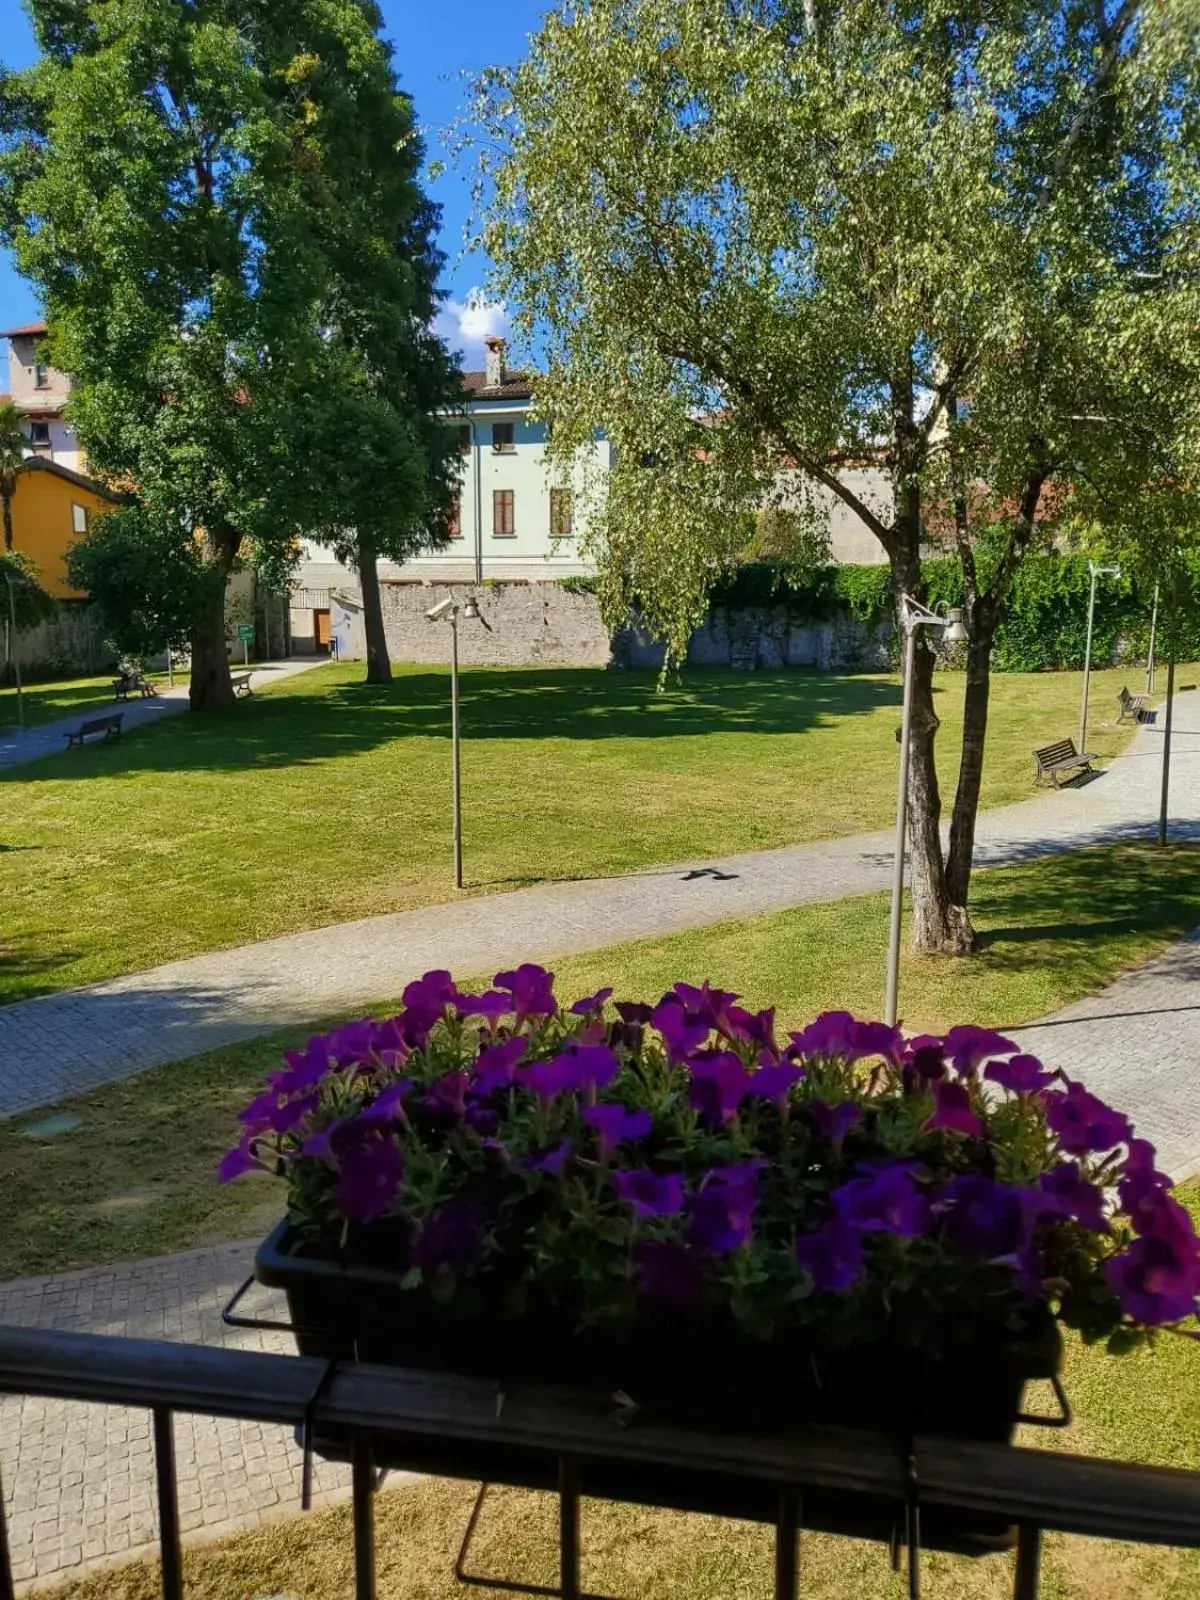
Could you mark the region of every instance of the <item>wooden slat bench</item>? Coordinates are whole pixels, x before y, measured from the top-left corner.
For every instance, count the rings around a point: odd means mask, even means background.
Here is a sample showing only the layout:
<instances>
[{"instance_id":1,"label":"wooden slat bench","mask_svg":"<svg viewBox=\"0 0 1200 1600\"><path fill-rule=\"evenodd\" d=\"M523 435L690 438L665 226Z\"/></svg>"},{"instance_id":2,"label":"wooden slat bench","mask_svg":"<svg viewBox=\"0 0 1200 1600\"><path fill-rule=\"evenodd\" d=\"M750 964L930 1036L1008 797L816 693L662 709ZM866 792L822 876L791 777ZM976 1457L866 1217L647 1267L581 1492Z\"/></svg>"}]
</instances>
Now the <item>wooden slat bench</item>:
<instances>
[{"instance_id":1,"label":"wooden slat bench","mask_svg":"<svg viewBox=\"0 0 1200 1600\"><path fill-rule=\"evenodd\" d=\"M231 682L235 695L244 695L252 698L251 675L250 671L231 675Z\"/></svg>"},{"instance_id":2,"label":"wooden slat bench","mask_svg":"<svg viewBox=\"0 0 1200 1600\"><path fill-rule=\"evenodd\" d=\"M1118 696L1119 711L1118 724L1128 721L1136 721L1140 722L1146 717L1148 698L1145 694L1131 694L1127 688L1123 687Z\"/></svg>"},{"instance_id":3,"label":"wooden slat bench","mask_svg":"<svg viewBox=\"0 0 1200 1600\"><path fill-rule=\"evenodd\" d=\"M1073 740L1069 738L1034 751L1036 772L1035 781L1039 782L1050 776L1056 787L1060 786L1062 774L1069 772L1078 772L1081 776L1092 772L1091 763L1097 758L1093 753L1077 753Z\"/></svg>"},{"instance_id":4,"label":"wooden slat bench","mask_svg":"<svg viewBox=\"0 0 1200 1600\"><path fill-rule=\"evenodd\" d=\"M128 673L112 681L115 696L118 701L126 700L135 693L145 698L154 697L155 689L141 673Z\"/></svg>"},{"instance_id":5,"label":"wooden slat bench","mask_svg":"<svg viewBox=\"0 0 1200 1600\"><path fill-rule=\"evenodd\" d=\"M69 748L76 744L82 746L85 740L92 735L102 734L106 742L120 738L123 713L110 713L105 715L85 720L74 732L67 732L64 736L67 740Z\"/></svg>"}]
</instances>

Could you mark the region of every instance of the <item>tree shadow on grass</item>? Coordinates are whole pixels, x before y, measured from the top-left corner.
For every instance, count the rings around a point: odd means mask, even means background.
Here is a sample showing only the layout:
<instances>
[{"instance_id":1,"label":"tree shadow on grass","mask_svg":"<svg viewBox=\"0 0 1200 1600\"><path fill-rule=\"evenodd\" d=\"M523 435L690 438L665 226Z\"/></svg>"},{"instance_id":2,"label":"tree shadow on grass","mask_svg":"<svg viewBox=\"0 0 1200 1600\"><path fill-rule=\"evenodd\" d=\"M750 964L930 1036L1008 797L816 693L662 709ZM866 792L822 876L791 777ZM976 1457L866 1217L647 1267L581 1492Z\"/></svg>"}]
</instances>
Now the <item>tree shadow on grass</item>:
<instances>
[{"instance_id":1,"label":"tree shadow on grass","mask_svg":"<svg viewBox=\"0 0 1200 1600\"><path fill-rule=\"evenodd\" d=\"M659 693L654 673L576 669L468 669L462 675L463 740L594 740L701 737L714 734L796 735L843 717L869 716L880 708L900 708L900 685L871 677L832 676L803 671L751 675L699 669L688 672L680 684ZM51 757L0 775L0 782L82 779L142 771L209 771L272 768L327 761L377 749L401 739L448 739L450 734L449 673L433 670L403 673L389 686L298 682L283 693L239 703L230 714L174 717L167 724L137 727L118 743Z\"/></svg>"},{"instance_id":2,"label":"tree shadow on grass","mask_svg":"<svg viewBox=\"0 0 1200 1600\"><path fill-rule=\"evenodd\" d=\"M1022 863L999 874L983 873L974 880L971 910L981 929L978 942L980 958L995 971L1019 971L1044 964L1051 944L1054 963L1070 969L1082 993L1112 981L1112 941L1127 939L1132 951L1146 934L1183 935L1200 926L1200 847L1179 844L1162 850L1150 844L1129 843ZM1200 945L1194 959L1200 964Z\"/></svg>"},{"instance_id":3,"label":"tree shadow on grass","mask_svg":"<svg viewBox=\"0 0 1200 1600\"><path fill-rule=\"evenodd\" d=\"M56 973L79 959L79 951L60 945L48 947L45 940L10 935L0 938L0 1007L41 993L61 989L61 981L55 981ZM0 1054L0 1074L3 1069L3 1058Z\"/></svg>"}]
</instances>

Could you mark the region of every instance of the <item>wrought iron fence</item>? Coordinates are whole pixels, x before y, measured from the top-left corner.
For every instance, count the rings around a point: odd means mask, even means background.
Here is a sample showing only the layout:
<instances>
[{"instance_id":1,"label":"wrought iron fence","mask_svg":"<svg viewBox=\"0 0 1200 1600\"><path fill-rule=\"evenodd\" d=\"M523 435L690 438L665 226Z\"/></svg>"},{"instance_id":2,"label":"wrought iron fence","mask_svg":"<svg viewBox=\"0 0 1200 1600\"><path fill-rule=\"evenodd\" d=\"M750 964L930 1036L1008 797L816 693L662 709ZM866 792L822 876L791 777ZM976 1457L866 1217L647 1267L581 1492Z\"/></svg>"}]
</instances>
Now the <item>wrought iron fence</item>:
<instances>
[{"instance_id":1,"label":"wrought iron fence","mask_svg":"<svg viewBox=\"0 0 1200 1600\"><path fill-rule=\"evenodd\" d=\"M964 1517L974 1527L1015 1528L1014 1600L1037 1600L1044 1529L1151 1544L1200 1547L1200 1474L998 1445L815 1429L780 1437L708 1432L639 1416L623 1426L603 1396L527 1386L503 1393L486 1381L433 1373L163 1342L0 1327L0 1392L145 1408L153 1414L163 1600L182 1600L183 1582L172 1420L174 1412L293 1425L307 1444L351 1460L356 1600L375 1600L374 1499L382 1465L484 1482L459 1555L458 1576L465 1582L580 1600L605 1600L580 1591L580 1495L759 1520L775 1529L775 1600L797 1600L801 1588L803 1528L837 1528L849 1509L855 1519L866 1509L891 1523L894 1563L906 1566L909 1595L919 1596L923 1543L955 1549L953 1530ZM559 1500L559 1585L555 1588L469 1573L465 1559L488 1483L554 1490ZM0 1487L0 1600L13 1600L14 1590Z\"/></svg>"}]
</instances>

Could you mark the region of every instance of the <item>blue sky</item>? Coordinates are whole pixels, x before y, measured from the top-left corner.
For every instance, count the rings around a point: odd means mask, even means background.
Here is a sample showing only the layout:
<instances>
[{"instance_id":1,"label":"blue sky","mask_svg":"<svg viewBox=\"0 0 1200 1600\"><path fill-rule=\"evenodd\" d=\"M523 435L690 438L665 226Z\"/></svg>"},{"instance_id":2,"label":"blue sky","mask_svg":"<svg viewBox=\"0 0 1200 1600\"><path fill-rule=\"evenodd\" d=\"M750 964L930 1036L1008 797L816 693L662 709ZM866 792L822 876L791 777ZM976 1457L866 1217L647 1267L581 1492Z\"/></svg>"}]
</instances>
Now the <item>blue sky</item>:
<instances>
[{"instance_id":1,"label":"blue sky","mask_svg":"<svg viewBox=\"0 0 1200 1600\"><path fill-rule=\"evenodd\" d=\"M466 91L461 76L490 64L515 62L524 54L528 34L538 26L545 0L406 0L382 0L386 34L395 46L395 62L403 86L414 98L431 160L441 155L439 133L463 107ZM469 211L469 182L465 173L451 171L427 187L443 208L442 249L448 258L444 283L450 297L440 321L453 346L463 350L468 365L482 364L480 340L486 332L503 331L503 315L499 308L470 309L467 297L482 283L483 269L479 259L464 258L462 242ZM35 55L31 29L21 0L0 0L0 60L10 68L26 65ZM30 287L16 273L6 255L0 251L0 328L31 320L40 310Z\"/></svg>"}]
</instances>

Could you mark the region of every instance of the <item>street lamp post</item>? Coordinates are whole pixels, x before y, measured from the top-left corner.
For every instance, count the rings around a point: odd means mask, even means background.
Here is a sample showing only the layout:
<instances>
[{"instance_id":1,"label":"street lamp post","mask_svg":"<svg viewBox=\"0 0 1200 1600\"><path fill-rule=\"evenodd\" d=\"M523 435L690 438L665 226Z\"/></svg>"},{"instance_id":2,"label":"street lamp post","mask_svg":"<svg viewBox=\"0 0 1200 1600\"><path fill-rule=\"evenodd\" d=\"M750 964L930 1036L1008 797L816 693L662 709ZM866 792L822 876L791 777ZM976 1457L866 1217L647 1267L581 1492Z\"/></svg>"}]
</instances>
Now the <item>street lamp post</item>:
<instances>
[{"instance_id":1,"label":"street lamp post","mask_svg":"<svg viewBox=\"0 0 1200 1600\"><path fill-rule=\"evenodd\" d=\"M1159 584L1156 583L1154 592L1148 658L1146 689L1148 695L1153 694L1155 673L1155 657L1157 622L1157 615L1159 604Z\"/></svg>"},{"instance_id":2,"label":"street lamp post","mask_svg":"<svg viewBox=\"0 0 1200 1600\"><path fill-rule=\"evenodd\" d=\"M1090 664L1097 580L1100 575L1120 575L1119 567L1102 567L1089 560L1090 586L1087 631L1085 650L1085 660L1077 751L1080 755L1084 754L1086 747L1086 732L1090 677Z\"/></svg>"},{"instance_id":3,"label":"street lamp post","mask_svg":"<svg viewBox=\"0 0 1200 1600\"><path fill-rule=\"evenodd\" d=\"M14 667L17 702L17 718L19 730L24 731L23 698L19 661L16 648L16 638L17 634L16 621L14 588L12 576L5 568L2 572L7 587L9 603L9 615L7 622L9 633L9 657Z\"/></svg>"},{"instance_id":4,"label":"street lamp post","mask_svg":"<svg viewBox=\"0 0 1200 1600\"><path fill-rule=\"evenodd\" d=\"M477 601L473 595L467 597L461 608L456 598L452 594L425 613L430 621L448 620L451 630L451 724L452 746L452 817L454 886L463 888L460 723L458 622L460 613L465 620L477 620L491 632L490 626L480 612Z\"/></svg>"},{"instance_id":5,"label":"street lamp post","mask_svg":"<svg viewBox=\"0 0 1200 1600\"><path fill-rule=\"evenodd\" d=\"M911 735L912 698L916 634L920 627L943 628L945 641L952 643L965 642L968 637L961 608L949 608L943 617L904 594L900 607L900 623L905 636L903 706L900 739L900 756L885 1014L886 1023L894 1026L897 1015L900 945L905 863L909 766Z\"/></svg>"}]
</instances>

